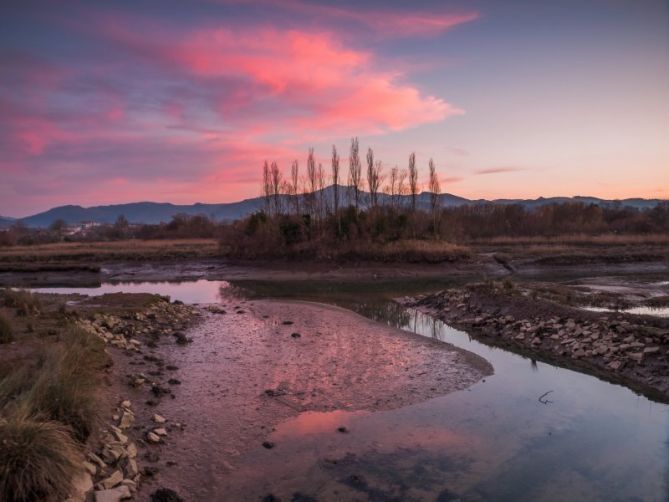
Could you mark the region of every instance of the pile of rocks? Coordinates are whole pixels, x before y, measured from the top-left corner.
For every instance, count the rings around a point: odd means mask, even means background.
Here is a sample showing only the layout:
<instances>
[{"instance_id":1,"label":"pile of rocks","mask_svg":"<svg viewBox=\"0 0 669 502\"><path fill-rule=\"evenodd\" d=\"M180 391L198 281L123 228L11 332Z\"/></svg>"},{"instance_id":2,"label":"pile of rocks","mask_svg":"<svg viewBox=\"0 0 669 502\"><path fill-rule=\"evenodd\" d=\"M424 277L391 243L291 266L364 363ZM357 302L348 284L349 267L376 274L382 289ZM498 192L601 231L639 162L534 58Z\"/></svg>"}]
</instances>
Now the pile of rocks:
<instances>
[{"instance_id":1,"label":"pile of rocks","mask_svg":"<svg viewBox=\"0 0 669 502\"><path fill-rule=\"evenodd\" d=\"M139 351L142 344L137 338L143 335L150 335L149 345L161 336L174 336L179 341L183 331L195 316L201 315L197 309L180 303L171 303L167 301L156 301L144 310L139 312L124 314L120 316L106 313L95 313L91 317L79 319L79 326L86 331L99 337L110 345L124 350Z\"/></svg>"},{"instance_id":2,"label":"pile of rocks","mask_svg":"<svg viewBox=\"0 0 669 502\"><path fill-rule=\"evenodd\" d=\"M506 343L519 346L526 350L549 354L577 361L583 361L615 373L628 370L643 376L647 383L656 383L658 377L669 375L669 330L634 322L624 318L612 318L607 315L597 316L579 316L577 309L571 309L572 315L565 315L562 309L559 314L547 315L544 309L538 310L542 315L527 316L528 309L519 309L513 316L512 300L508 300L504 314L497 308L484 307L485 302L480 302L476 295L466 290L448 290L419 299L415 304L434 308L444 320L458 324L486 337L502 339Z\"/></svg>"},{"instance_id":3,"label":"pile of rocks","mask_svg":"<svg viewBox=\"0 0 669 502\"><path fill-rule=\"evenodd\" d=\"M126 430L130 428L135 421L130 401L124 400L116 410L113 418L117 425L110 425L102 436L100 446L96 452L89 451L82 465L83 469L80 475L73 481L74 493L66 502L82 502L86 500L91 500L91 491L96 502L116 502L131 498L136 491L141 477L137 462L137 446L126 434Z\"/></svg>"}]
</instances>

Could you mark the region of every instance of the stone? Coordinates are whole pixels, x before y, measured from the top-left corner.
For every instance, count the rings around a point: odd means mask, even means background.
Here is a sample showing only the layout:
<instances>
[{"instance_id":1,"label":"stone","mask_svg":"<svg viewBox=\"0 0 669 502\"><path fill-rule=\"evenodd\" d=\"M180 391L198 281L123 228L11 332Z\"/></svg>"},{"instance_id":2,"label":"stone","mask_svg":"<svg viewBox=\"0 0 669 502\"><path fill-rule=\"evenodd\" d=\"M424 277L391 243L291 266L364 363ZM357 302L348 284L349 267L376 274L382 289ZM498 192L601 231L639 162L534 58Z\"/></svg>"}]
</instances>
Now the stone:
<instances>
[{"instance_id":1,"label":"stone","mask_svg":"<svg viewBox=\"0 0 669 502\"><path fill-rule=\"evenodd\" d=\"M166 436L167 434L167 430L164 428L163 427L159 428L153 429L153 433L154 433L159 436Z\"/></svg>"},{"instance_id":2,"label":"stone","mask_svg":"<svg viewBox=\"0 0 669 502\"><path fill-rule=\"evenodd\" d=\"M95 476L97 472L97 467L93 464L92 463L87 461L83 461L82 464L84 468L91 476Z\"/></svg>"},{"instance_id":3,"label":"stone","mask_svg":"<svg viewBox=\"0 0 669 502\"><path fill-rule=\"evenodd\" d=\"M126 446L126 451L128 458L136 458L137 456L137 448L135 444L136 443L129 443L127 447Z\"/></svg>"},{"instance_id":4,"label":"stone","mask_svg":"<svg viewBox=\"0 0 669 502\"><path fill-rule=\"evenodd\" d=\"M72 482L73 498L84 499L86 495L89 491L93 489L93 482L90 472L83 471L73 478Z\"/></svg>"},{"instance_id":5,"label":"stone","mask_svg":"<svg viewBox=\"0 0 669 502\"><path fill-rule=\"evenodd\" d=\"M113 489L108 489L95 492L95 502L118 502L122 500L130 499L132 496L130 490L127 486L120 486Z\"/></svg>"},{"instance_id":6,"label":"stone","mask_svg":"<svg viewBox=\"0 0 669 502\"><path fill-rule=\"evenodd\" d=\"M644 354L642 353L628 353L628 358L638 363L641 363L643 360Z\"/></svg>"},{"instance_id":7,"label":"stone","mask_svg":"<svg viewBox=\"0 0 669 502\"><path fill-rule=\"evenodd\" d=\"M660 349L660 347L658 346L651 346L653 347L648 347L644 348L643 353L646 354L651 354L658 353Z\"/></svg>"},{"instance_id":8,"label":"stone","mask_svg":"<svg viewBox=\"0 0 669 502\"><path fill-rule=\"evenodd\" d=\"M103 480L99 483L106 489L110 489L118 485L122 482L124 478L122 472L119 470L115 470L110 476Z\"/></svg>"},{"instance_id":9,"label":"stone","mask_svg":"<svg viewBox=\"0 0 669 502\"><path fill-rule=\"evenodd\" d=\"M128 458L128 459L125 466L125 473L128 478L134 478L139 472L138 466L136 460L132 458Z\"/></svg>"},{"instance_id":10,"label":"stone","mask_svg":"<svg viewBox=\"0 0 669 502\"><path fill-rule=\"evenodd\" d=\"M146 436L147 440L152 443L159 443L161 440L160 436L159 436L153 432L148 432Z\"/></svg>"},{"instance_id":11,"label":"stone","mask_svg":"<svg viewBox=\"0 0 669 502\"><path fill-rule=\"evenodd\" d=\"M124 411L120 421L119 424L119 428L122 429L128 429L134 422L134 416L131 412L127 411Z\"/></svg>"},{"instance_id":12,"label":"stone","mask_svg":"<svg viewBox=\"0 0 669 502\"><path fill-rule=\"evenodd\" d=\"M105 462L98 456L95 453L91 452L87 452L87 457L94 463L101 468L105 468L106 466Z\"/></svg>"},{"instance_id":13,"label":"stone","mask_svg":"<svg viewBox=\"0 0 669 502\"><path fill-rule=\"evenodd\" d=\"M121 402L121 407L128 409L132 408L131 407L131 402L129 400L125 400Z\"/></svg>"},{"instance_id":14,"label":"stone","mask_svg":"<svg viewBox=\"0 0 669 502\"><path fill-rule=\"evenodd\" d=\"M622 366L622 362L618 360L614 360L608 364L608 367L614 371L620 369Z\"/></svg>"},{"instance_id":15,"label":"stone","mask_svg":"<svg viewBox=\"0 0 669 502\"><path fill-rule=\"evenodd\" d=\"M157 423L162 424L166 422L166 419L160 415L158 414L154 414L153 419L154 422Z\"/></svg>"}]
</instances>

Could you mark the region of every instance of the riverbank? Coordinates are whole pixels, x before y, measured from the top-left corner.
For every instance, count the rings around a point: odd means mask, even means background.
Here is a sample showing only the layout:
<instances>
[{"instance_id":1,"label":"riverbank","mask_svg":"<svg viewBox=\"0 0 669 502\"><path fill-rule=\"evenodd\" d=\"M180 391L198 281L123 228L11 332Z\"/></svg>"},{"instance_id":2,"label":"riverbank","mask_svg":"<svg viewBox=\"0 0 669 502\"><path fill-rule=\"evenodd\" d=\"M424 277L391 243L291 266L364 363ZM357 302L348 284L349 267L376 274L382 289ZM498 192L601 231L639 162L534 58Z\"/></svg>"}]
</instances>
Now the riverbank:
<instances>
[{"instance_id":1,"label":"riverbank","mask_svg":"<svg viewBox=\"0 0 669 502\"><path fill-rule=\"evenodd\" d=\"M612 312L593 312L541 297L541 286L491 281L448 290L416 299L404 299L403 304L423 309L445 322L465 330L477 339L553 363L591 373L610 381L624 384L638 392L663 402L669 402L669 319Z\"/></svg>"},{"instance_id":2,"label":"riverbank","mask_svg":"<svg viewBox=\"0 0 669 502\"><path fill-rule=\"evenodd\" d=\"M130 497L141 483L142 473L137 455L146 439L133 428L137 410L124 394L110 391L121 378L114 360L147 353L157 337L172 337L177 344L184 338L180 331L194 320L196 312L189 307L149 294L126 295L119 294L90 298L74 295L34 295L26 292L5 290L0 292L0 312L11 335L2 339L0 354L0 433L4 450L0 453L0 499L11 501L54 500L83 501L95 497L96 501L115 501Z\"/></svg>"}]
</instances>

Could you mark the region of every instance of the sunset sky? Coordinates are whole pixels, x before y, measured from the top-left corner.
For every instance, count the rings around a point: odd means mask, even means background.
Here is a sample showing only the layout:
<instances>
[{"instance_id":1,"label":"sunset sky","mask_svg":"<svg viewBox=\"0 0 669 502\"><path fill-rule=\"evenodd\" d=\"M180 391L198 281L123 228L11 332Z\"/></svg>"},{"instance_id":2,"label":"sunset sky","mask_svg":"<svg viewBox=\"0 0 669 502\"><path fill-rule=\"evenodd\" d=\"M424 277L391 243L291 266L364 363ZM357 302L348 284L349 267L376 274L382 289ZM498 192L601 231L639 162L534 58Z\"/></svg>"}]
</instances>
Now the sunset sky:
<instances>
[{"instance_id":1,"label":"sunset sky","mask_svg":"<svg viewBox=\"0 0 669 502\"><path fill-rule=\"evenodd\" d=\"M295 157L303 169L309 145L327 167L332 143L339 147L345 165L351 136L359 136L362 150L371 146L388 171L394 164L404 168L413 150L424 175L431 156L438 166L443 191L471 198L493 198L568 195L669 198L669 2L657 0L533 1L321 2L305 0L117 1L9 1L0 8L0 215L23 216L64 204L92 205L152 200L179 203L234 201L259 195L262 160L277 160L286 171Z\"/></svg>"}]
</instances>

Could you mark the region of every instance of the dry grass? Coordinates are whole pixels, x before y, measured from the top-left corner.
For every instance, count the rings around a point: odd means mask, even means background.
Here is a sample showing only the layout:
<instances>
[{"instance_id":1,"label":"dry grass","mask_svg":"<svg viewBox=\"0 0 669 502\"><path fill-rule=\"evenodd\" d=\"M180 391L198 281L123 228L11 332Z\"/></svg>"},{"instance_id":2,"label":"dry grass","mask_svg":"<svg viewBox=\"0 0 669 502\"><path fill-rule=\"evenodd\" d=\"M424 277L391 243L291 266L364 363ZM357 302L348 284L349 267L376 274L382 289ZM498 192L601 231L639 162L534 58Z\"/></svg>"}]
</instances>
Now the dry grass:
<instances>
[{"instance_id":1,"label":"dry grass","mask_svg":"<svg viewBox=\"0 0 669 502\"><path fill-rule=\"evenodd\" d=\"M79 447L71 436L67 427L57 422L37 419L24 412L16 412L8 420L0 421L0 500L8 502L23 502L41 500L62 500L66 498L71 488L71 481L80 468L82 460Z\"/></svg>"},{"instance_id":2,"label":"dry grass","mask_svg":"<svg viewBox=\"0 0 669 502\"><path fill-rule=\"evenodd\" d=\"M432 263L452 262L467 259L470 255L468 248L442 241L410 240L401 240L383 244L360 244L347 248L334 249L333 258L341 260L359 260L381 262Z\"/></svg>"},{"instance_id":3,"label":"dry grass","mask_svg":"<svg viewBox=\"0 0 669 502\"><path fill-rule=\"evenodd\" d=\"M173 240L130 240L95 242L58 243L50 244L0 248L0 262L15 262L20 263L31 262L81 260L95 261L119 259L159 259L193 257L206 257L215 256L218 251L218 242L213 239L177 239Z\"/></svg>"},{"instance_id":4,"label":"dry grass","mask_svg":"<svg viewBox=\"0 0 669 502\"><path fill-rule=\"evenodd\" d=\"M4 305L7 307L16 309L16 315L23 317L38 314L41 309L41 304L38 298L30 292L25 290L4 289L0 293Z\"/></svg>"},{"instance_id":5,"label":"dry grass","mask_svg":"<svg viewBox=\"0 0 669 502\"><path fill-rule=\"evenodd\" d=\"M0 344L4 344L12 342L14 339L12 327L10 323L4 316L0 314Z\"/></svg>"},{"instance_id":6,"label":"dry grass","mask_svg":"<svg viewBox=\"0 0 669 502\"><path fill-rule=\"evenodd\" d=\"M549 237L497 237L485 239L474 239L469 242L474 245L524 246L552 247L557 250L561 250L565 249L569 246L610 246L633 245L665 245L669 244L669 235L665 234L632 234L628 235L624 234L612 234L592 235L574 234Z\"/></svg>"}]
</instances>

